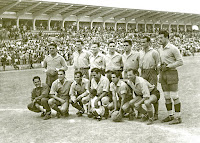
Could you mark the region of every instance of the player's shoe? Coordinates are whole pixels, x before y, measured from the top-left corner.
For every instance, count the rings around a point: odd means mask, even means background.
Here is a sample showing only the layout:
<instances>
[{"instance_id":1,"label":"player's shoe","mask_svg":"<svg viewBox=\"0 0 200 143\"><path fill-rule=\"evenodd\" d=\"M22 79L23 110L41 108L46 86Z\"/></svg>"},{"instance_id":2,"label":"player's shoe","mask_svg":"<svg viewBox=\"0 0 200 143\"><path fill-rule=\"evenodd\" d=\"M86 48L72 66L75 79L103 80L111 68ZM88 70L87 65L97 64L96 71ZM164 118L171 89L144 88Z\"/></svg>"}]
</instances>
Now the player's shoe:
<instances>
[{"instance_id":1,"label":"player's shoe","mask_svg":"<svg viewBox=\"0 0 200 143\"><path fill-rule=\"evenodd\" d=\"M174 116L172 115L170 115L161 121L162 123L166 122L170 122L170 121L174 120Z\"/></svg>"},{"instance_id":2,"label":"player's shoe","mask_svg":"<svg viewBox=\"0 0 200 143\"><path fill-rule=\"evenodd\" d=\"M158 114L154 114L154 121L158 120Z\"/></svg>"},{"instance_id":3,"label":"player's shoe","mask_svg":"<svg viewBox=\"0 0 200 143\"><path fill-rule=\"evenodd\" d=\"M51 118L51 113L47 113L44 117L44 120L47 120Z\"/></svg>"},{"instance_id":4,"label":"player's shoe","mask_svg":"<svg viewBox=\"0 0 200 143\"><path fill-rule=\"evenodd\" d=\"M92 118L93 116L93 114L91 113L89 113L87 114L88 118Z\"/></svg>"},{"instance_id":5,"label":"player's shoe","mask_svg":"<svg viewBox=\"0 0 200 143\"><path fill-rule=\"evenodd\" d=\"M61 118L62 114L61 116L61 113L57 112L56 116L57 118Z\"/></svg>"},{"instance_id":6,"label":"player's shoe","mask_svg":"<svg viewBox=\"0 0 200 143\"><path fill-rule=\"evenodd\" d=\"M95 118L99 121L103 120L102 119L102 117L100 115Z\"/></svg>"},{"instance_id":7,"label":"player's shoe","mask_svg":"<svg viewBox=\"0 0 200 143\"><path fill-rule=\"evenodd\" d=\"M172 120L173 121L169 123L169 125L178 124L182 123L182 119L179 117L175 118Z\"/></svg>"},{"instance_id":8,"label":"player's shoe","mask_svg":"<svg viewBox=\"0 0 200 143\"><path fill-rule=\"evenodd\" d=\"M105 119L108 119L109 115L109 109L107 108L105 108L105 112L104 115Z\"/></svg>"},{"instance_id":9,"label":"player's shoe","mask_svg":"<svg viewBox=\"0 0 200 143\"><path fill-rule=\"evenodd\" d=\"M142 119L142 115L139 111L138 114L136 118L138 119Z\"/></svg>"},{"instance_id":10,"label":"player's shoe","mask_svg":"<svg viewBox=\"0 0 200 143\"><path fill-rule=\"evenodd\" d=\"M135 117L134 113L129 113L129 121L133 121Z\"/></svg>"},{"instance_id":11,"label":"player's shoe","mask_svg":"<svg viewBox=\"0 0 200 143\"><path fill-rule=\"evenodd\" d=\"M41 117L44 117L46 114L47 113L43 112L41 113Z\"/></svg>"},{"instance_id":12,"label":"player's shoe","mask_svg":"<svg viewBox=\"0 0 200 143\"><path fill-rule=\"evenodd\" d=\"M84 115L84 110L81 110L76 113L76 114L78 117L82 116L83 113Z\"/></svg>"},{"instance_id":13,"label":"player's shoe","mask_svg":"<svg viewBox=\"0 0 200 143\"><path fill-rule=\"evenodd\" d=\"M63 113L64 118L65 117L68 117L70 115L68 114L70 113L67 112Z\"/></svg>"},{"instance_id":14,"label":"player's shoe","mask_svg":"<svg viewBox=\"0 0 200 143\"><path fill-rule=\"evenodd\" d=\"M153 118L149 118L149 121L148 119L147 125L152 125L154 120Z\"/></svg>"},{"instance_id":15,"label":"player's shoe","mask_svg":"<svg viewBox=\"0 0 200 143\"><path fill-rule=\"evenodd\" d=\"M146 114L147 115L143 115L141 119L142 122L144 122L148 120L148 115Z\"/></svg>"}]
</instances>

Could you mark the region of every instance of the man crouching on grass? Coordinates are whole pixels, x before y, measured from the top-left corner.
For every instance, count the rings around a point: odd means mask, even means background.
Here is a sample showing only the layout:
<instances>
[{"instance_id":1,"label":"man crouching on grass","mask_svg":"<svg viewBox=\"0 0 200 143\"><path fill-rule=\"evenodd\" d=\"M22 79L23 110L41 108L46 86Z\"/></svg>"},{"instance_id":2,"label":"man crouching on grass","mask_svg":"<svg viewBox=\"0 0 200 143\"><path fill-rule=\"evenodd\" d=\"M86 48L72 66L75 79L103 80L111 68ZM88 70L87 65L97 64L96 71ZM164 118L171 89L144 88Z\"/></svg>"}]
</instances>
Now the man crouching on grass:
<instances>
[{"instance_id":1,"label":"man crouching on grass","mask_svg":"<svg viewBox=\"0 0 200 143\"><path fill-rule=\"evenodd\" d=\"M72 82L68 81L65 77L65 71L63 69L59 69L58 72L58 79L53 82L51 88L50 93L50 97L51 97L48 102L51 108L58 112L57 113L56 115L58 119L59 118L62 116L66 116L65 117L69 115L68 111L69 107L69 95L70 87ZM58 107L59 105L60 107L60 108Z\"/></svg>"},{"instance_id":2,"label":"man crouching on grass","mask_svg":"<svg viewBox=\"0 0 200 143\"><path fill-rule=\"evenodd\" d=\"M33 82L35 86L34 90L33 88L31 95L32 94L31 100L32 102L27 106L30 111L37 112L42 112L41 117L44 117L44 120L46 120L50 118L51 110L48 104L49 94L49 86L46 84L41 84L41 81L39 76L35 76L34 78L33 76Z\"/></svg>"},{"instance_id":3,"label":"man crouching on grass","mask_svg":"<svg viewBox=\"0 0 200 143\"><path fill-rule=\"evenodd\" d=\"M154 117L153 116L153 111L152 104L157 103L160 98L160 93L155 86L150 84L148 81L141 77L137 76L138 75L138 71L136 70L128 70L127 74L128 78L127 84L130 86L136 95L135 95L136 97L129 102L130 108L134 108L138 111L144 115L142 119L142 121L144 121L148 120L147 126L153 124ZM142 104L145 104L147 111L142 107Z\"/></svg>"}]
</instances>

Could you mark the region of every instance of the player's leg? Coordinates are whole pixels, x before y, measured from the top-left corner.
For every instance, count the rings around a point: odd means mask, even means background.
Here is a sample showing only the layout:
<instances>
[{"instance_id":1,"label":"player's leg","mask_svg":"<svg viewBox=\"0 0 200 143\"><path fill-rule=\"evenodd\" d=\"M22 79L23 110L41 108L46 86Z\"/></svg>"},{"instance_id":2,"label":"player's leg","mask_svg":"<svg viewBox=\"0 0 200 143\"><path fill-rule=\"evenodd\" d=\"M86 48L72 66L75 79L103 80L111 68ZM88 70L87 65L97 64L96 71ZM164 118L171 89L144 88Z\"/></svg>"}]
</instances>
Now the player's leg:
<instances>
[{"instance_id":1,"label":"player's leg","mask_svg":"<svg viewBox=\"0 0 200 143\"><path fill-rule=\"evenodd\" d=\"M67 117L69 114L69 97L68 95L65 99L66 102L65 103L61 105L60 109L61 111L63 116Z\"/></svg>"},{"instance_id":2,"label":"player's leg","mask_svg":"<svg viewBox=\"0 0 200 143\"><path fill-rule=\"evenodd\" d=\"M108 104L110 103L109 100L110 102L110 97L106 96L102 98L101 101L102 104L105 109L105 114L104 115L106 119L109 117L109 113Z\"/></svg>"},{"instance_id":3,"label":"player's leg","mask_svg":"<svg viewBox=\"0 0 200 143\"><path fill-rule=\"evenodd\" d=\"M38 113L42 111L41 110L38 105L37 107L35 104L35 103L31 103L27 105L27 108L31 111Z\"/></svg>"},{"instance_id":4,"label":"player's leg","mask_svg":"<svg viewBox=\"0 0 200 143\"><path fill-rule=\"evenodd\" d=\"M60 102L55 100L54 98L50 98L48 101L48 103L52 109L55 109L53 110L57 111L57 115L56 115L59 119L62 114L62 111L57 107L62 104Z\"/></svg>"},{"instance_id":5,"label":"player's leg","mask_svg":"<svg viewBox=\"0 0 200 143\"><path fill-rule=\"evenodd\" d=\"M45 112L44 120L50 119L51 117L51 111L50 107L48 103L49 98L42 98L41 101L42 106L46 109L46 114Z\"/></svg>"}]
</instances>

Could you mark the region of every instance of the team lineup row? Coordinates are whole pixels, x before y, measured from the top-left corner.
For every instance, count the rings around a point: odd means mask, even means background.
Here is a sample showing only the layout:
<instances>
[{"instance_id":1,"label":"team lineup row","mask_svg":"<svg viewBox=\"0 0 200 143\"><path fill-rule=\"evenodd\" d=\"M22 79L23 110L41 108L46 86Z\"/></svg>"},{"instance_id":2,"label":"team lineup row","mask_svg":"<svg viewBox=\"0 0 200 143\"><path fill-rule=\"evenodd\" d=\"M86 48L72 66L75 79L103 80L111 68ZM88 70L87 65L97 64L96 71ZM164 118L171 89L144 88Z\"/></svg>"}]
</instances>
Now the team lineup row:
<instances>
[{"instance_id":1,"label":"team lineup row","mask_svg":"<svg viewBox=\"0 0 200 143\"><path fill-rule=\"evenodd\" d=\"M36 87L32 92L32 102L28 105L28 109L35 112L41 112L45 119L51 119L51 109L57 111L56 117L69 116L69 103L78 110L77 115L80 116L84 113L88 114L88 117L92 117L100 120L104 117L107 118L111 116L113 121L121 121L123 117L128 116L129 120L134 120L136 115L135 112L138 111L137 115L142 115L142 120L144 121L148 120L147 125L153 124L153 121L158 119L158 105L160 97L160 92L157 90L158 74L162 89L164 93L165 102L168 115L162 122L167 122L171 121L170 124L178 124L182 122L181 115L181 103L178 94L178 73L176 68L183 65L183 61L179 49L169 42L169 33L165 31L159 31L159 42L162 46L159 50L154 50L151 46L151 41L148 36L144 36L141 41L144 50L144 54L141 58L139 53L132 50L132 42L129 40L125 40L123 44L125 52L123 55L116 52L116 47L115 42L111 41L108 45L108 52L106 55L102 55L99 51L99 44L95 42L91 45L92 52L90 53L82 49L84 43L80 40L76 41L76 51L73 55L74 65L74 81L71 82L65 78L65 72L67 68L65 61L57 52L57 46L53 43L49 45L50 54L45 58L43 66L44 66L46 74L46 84L41 84L40 77L34 77L33 81ZM172 100L174 104L174 112L172 106ZM144 108L143 103L146 108Z\"/></svg>"}]
</instances>

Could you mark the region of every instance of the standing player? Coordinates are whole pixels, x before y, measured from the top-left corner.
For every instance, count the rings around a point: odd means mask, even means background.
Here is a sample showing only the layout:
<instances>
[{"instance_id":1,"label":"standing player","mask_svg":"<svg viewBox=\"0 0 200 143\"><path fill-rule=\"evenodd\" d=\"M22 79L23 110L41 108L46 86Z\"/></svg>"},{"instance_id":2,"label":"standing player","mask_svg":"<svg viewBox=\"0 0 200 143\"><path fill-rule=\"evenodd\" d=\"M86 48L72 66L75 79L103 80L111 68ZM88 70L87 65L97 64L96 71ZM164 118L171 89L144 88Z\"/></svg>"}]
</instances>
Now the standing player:
<instances>
[{"instance_id":1,"label":"standing player","mask_svg":"<svg viewBox=\"0 0 200 143\"><path fill-rule=\"evenodd\" d=\"M141 41L143 48L144 52L144 56L141 59L141 76L149 82L157 87L157 83L158 79L157 77L159 70L158 66L160 57L158 52L151 47L150 48L151 40L150 42L150 37L146 36L144 36ZM154 120L157 120L158 118L158 102L153 104L155 109Z\"/></svg>"},{"instance_id":2,"label":"standing player","mask_svg":"<svg viewBox=\"0 0 200 143\"><path fill-rule=\"evenodd\" d=\"M125 40L123 44L125 50L125 54L124 52L122 59L123 59L124 66L123 68L124 74L124 78L127 79L127 71L130 69L134 69L138 70L139 66L140 59L140 55L139 52L135 51L132 51L132 41L130 40Z\"/></svg>"},{"instance_id":3,"label":"standing player","mask_svg":"<svg viewBox=\"0 0 200 143\"><path fill-rule=\"evenodd\" d=\"M41 81L39 76L35 76L34 78L33 76L33 82L35 86L35 87L32 91L31 100L32 102L27 106L30 111L37 112L42 112L41 117L44 117L44 121L45 120L49 119L51 114L51 110L48 103L49 95L49 89L48 85L44 84L41 84ZM46 111L44 110L45 108L46 110Z\"/></svg>"},{"instance_id":4,"label":"standing player","mask_svg":"<svg viewBox=\"0 0 200 143\"><path fill-rule=\"evenodd\" d=\"M108 45L109 53L105 56L105 60L106 64L105 62L106 67L105 68L107 76L107 77L109 80L110 82L111 80L111 75L112 71L120 71L118 72L122 73L123 64L122 60L122 56L118 53L116 51L116 44L112 41L110 41Z\"/></svg>"},{"instance_id":5,"label":"standing player","mask_svg":"<svg viewBox=\"0 0 200 143\"><path fill-rule=\"evenodd\" d=\"M90 64L89 61L90 53L87 51L83 51L83 41L79 40L77 41L76 42L76 50L73 54L74 67L75 71L81 71L82 73L85 77L85 78L89 79L89 74L88 70L90 69L89 64Z\"/></svg>"},{"instance_id":6,"label":"standing player","mask_svg":"<svg viewBox=\"0 0 200 143\"><path fill-rule=\"evenodd\" d=\"M181 117L181 103L179 99L178 92L178 72L176 68L183 65L183 60L179 50L176 46L172 45L169 41L169 33L166 31L160 31L159 34L160 43L163 47L159 50L161 59L161 69L159 81L160 81L164 94L166 106L169 116L161 121L164 122L166 122L173 121L169 123L171 124L178 124L182 122ZM171 98L172 98L174 102L175 118L174 117L172 107L172 102Z\"/></svg>"},{"instance_id":7,"label":"standing player","mask_svg":"<svg viewBox=\"0 0 200 143\"><path fill-rule=\"evenodd\" d=\"M57 116L59 119L61 115L66 116L70 115L69 114L68 112L69 108L69 94L71 83L70 81L66 80L65 75L65 71L63 69L59 69L58 72L58 79L53 82L52 85L50 92L50 97L51 97L48 101L48 102L52 109L55 109L53 110L57 111ZM57 107L60 106L61 106L61 109Z\"/></svg>"},{"instance_id":8,"label":"standing player","mask_svg":"<svg viewBox=\"0 0 200 143\"><path fill-rule=\"evenodd\" d=\"M85 78L83 78L83 76L81 72L80 71L76 71L74 74L74 81L71 86L69 94L71 98L71 102L72 106L79 110L76 114L81 117L84 112L85 111L83 107L83 102L86 103L90 99L87 97L89 94L89 80ZM85 99L88 99L86 102Z\"/></svg>"},{"instance_id":9,"label":"standing player","mask_svg":"<svg viewBox=\"0 0 200 143\"><path fill-rule=\"evenodd\" d=\"M148 119L149 119L147 125L153 124L153 120L154 120L152 104L158 102L158 101L160 98L160 94L156 87L148 82L148 81L141 77L137 76L138 75L138 71L133 69L134 70L129 70L127 73L128 80L127 84L131 87L133 91L136 95L136 97L129 102L130 107L133 108L134 108L144 115L143 120L144 121ZM142 104L144 103L147 109L147 112L142 106Z\"/></svg>"},{"instance_id":10,"label":"standing player","mask_svg":"<svg viewBox=\"0 0 200 143\"><path fill-rule=\"evenodd\" d=\"M46 84L49 85L50 88L52 84L58 77L58 71L59 69L63 69L65 72L68 68L65 61L63 57L57 53L57 45L54 43L52 43L49 45L50 55L47 56L44 60L44 62L43 67L45 68L46 76Z\"/></svg>"}]
</instances>

